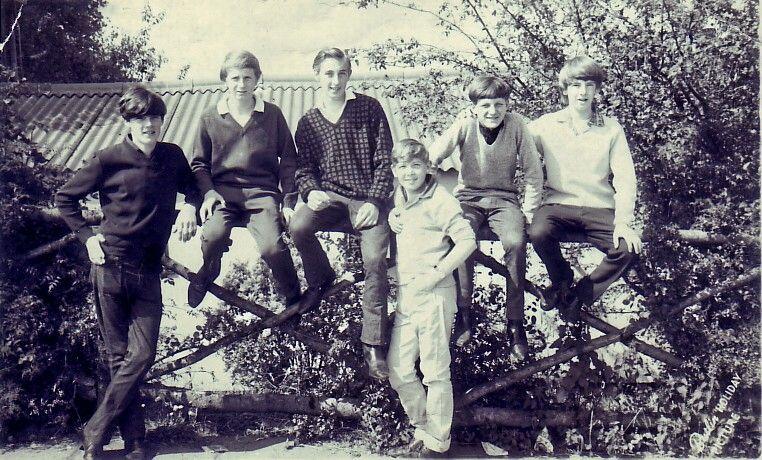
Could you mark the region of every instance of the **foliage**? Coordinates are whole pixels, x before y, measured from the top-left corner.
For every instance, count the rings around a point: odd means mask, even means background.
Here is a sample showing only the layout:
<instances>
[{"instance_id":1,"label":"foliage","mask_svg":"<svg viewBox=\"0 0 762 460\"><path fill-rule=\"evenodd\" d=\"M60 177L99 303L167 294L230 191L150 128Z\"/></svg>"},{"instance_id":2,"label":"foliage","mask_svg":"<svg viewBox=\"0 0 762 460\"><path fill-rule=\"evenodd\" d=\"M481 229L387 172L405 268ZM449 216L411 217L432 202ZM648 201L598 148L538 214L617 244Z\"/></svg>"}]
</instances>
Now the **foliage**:
<instances>
[{"instance_id":1,"label":"foliage","mask_svg":"<svg viewBox=\"0 0 762 460\"><path fill-rule=\"evenodd\" d=\"M16 33L20 34L19 45L19 69L17 78L32 82L68 83L89 82L112 82L153 80L159 68L166 60L150 43L150 29L163 20L163 13L154 13L148 4L143 8L141 20L143 25L136 35L124 34L108 24L101 11L107 0L88 0L66 1L32 0L23 2L13 1L14 12L24 3Z\"/></svg>"},{"instance_id":2,"label":"foliage","mask_svg":"<svg viewBox=\"0 0 762 460\"><path fill-rule=\"evenodd\" d=\"M81 423L80 412L86 409L95 396L95 385L97 348L95 319L87 301L89 287L86 264L80 263L80 254L73 248L29 262L21 261L19 256L69 232L61 223L51 222L39 209L51 206L53 192L63 183L60 172L46 168L41 152L22 136L22 128L14 115L11 99L6 94L12 88L5 86L0 95L0 211L3 216L0 226L0 329L2 333L0 379L0 439L29 427L64 431ZM4 80L10 75L1 69Z\"/></svg>"},{"instance_id":3,"label":"foliage","mask_svg":"<svg viewBox=\"0 0 762 460\"><path fill-rule=\"evenodd\" d=\"M562 108L555 78L565 58L586 53L603 64L610 73L597 105L624 125L631 146L639 180L639 217L649 242L630 285L643 297L644 307L657 316L684 297L759 265L759 246L735 244L707 248L690 245L675 238L676 229L692 228L728 235L739 234L756 235L759 228L759 135L758 114L759 80L756 3L743 0L679 1L631 0L604 2L593 0L530 1L470 0L463 2L396 2L392 0L362 0L345 2L367 9L385 3L435 18L443 36L437 43L423 43L413 39L393 38L366 49L365 58L379 70L394 67L420 67L431 69L425 77L398 85L389 91L403 103L401 114L408 122L421 125L428 138L440 132L467 102L462 90L475 73L501 75L514 87L513 109L532 118ZM686 365L654 390L616 384L621 376L603 375L601 382L613 382L634 405L660 413L683 404L681 423L659 425L656 431L636 427L603 429L597 438L610 454L642 455L646 452L681 455L688 454L688 436L707 415L707 407L682 401L674 379L686 379L686 388L695 389L708 380L726 383L734 372L742 376L742 386L753 393L759 392L759 289L755 286L707 300L678 318L665 318L660 330L665 343L688 360ZM759 447L758 431L750 443L738 442L738 435L726 446L725 455L757 455ZM754 423L759 421L758 403L739 406ZM704 389L716 400L720 389ZM595 446L595 440L586 439L582 444ZM593 391L582 399L598 398Z\"/></svg>"}]
</instances>

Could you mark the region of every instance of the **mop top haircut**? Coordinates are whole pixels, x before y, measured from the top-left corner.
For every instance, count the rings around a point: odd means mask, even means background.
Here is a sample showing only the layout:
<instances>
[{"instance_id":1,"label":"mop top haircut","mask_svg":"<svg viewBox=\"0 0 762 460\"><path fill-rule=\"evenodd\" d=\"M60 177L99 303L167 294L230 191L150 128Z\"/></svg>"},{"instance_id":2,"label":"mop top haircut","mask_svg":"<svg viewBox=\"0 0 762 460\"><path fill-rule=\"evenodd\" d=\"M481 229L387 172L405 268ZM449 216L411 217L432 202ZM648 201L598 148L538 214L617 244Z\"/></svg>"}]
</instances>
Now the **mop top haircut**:
<instances>
[{"instance_id":1,"label":"mop top haircut","mask_svg":"<svg viewBox=\"0 0 762 460\"><path fill-rule=\"evenodd\" d=\"M391 154L392 165L396 166L398 164L411 162L414 160L419 160L428 165L430 163L428 151L422 143L414 139L407 138L401 140L394 145Z\"/></svg>"},{"instance_id":2,"label":"mop top haircut","mask_svg":"<svg viewBox=\"0 0 762 460\"><path fill-rule=\"evenodd\" d=\"M606 72L598 63L588 56L578 56L566 61L559 73L558 78L558 83L562 91L566 89L572 80L594 81L599 89L606 79Z\"/></svg>"},{"instance_id":3,"label":"mop top haircut","mask_svg":"<svg viewBox=\"0 0 762 460\"><path fill-rule=\"evenodd\" d=\"M260 64L258 60L254 54L245 50L235 50L227 53L220 68L220 80L225 81L227 77L229 70L233 68L240 69L252 69L258 81L260 79L262 74Z\"/></svg>"},{"instance_id":4,"label":"mop top haircut","mask_svg":"<svg viewBox=\"0 0 762 460\"><path fill-rule=\"evenodd\" d=\"M496 99L501 98L507 100L510 93L511 89L506 81L498 77L486 75L482 75L474 78L467 88L468 99L475 104L482 99Z\"/></svg>"},{"instance_id":5,"label":"mop top haircut","mask_svg":"<svg viewBox=\"0 0 762 460\"><path fill-rule=\"evenodd\" d=\"M331 48L325 48L320 50L317 54L313 62L312 68L315 73L319 72L322 62L328 59L336 59L344 62L349 72L351 73L352 69L351 61L346 53L342 50L338 48L333 47Z\"/></svg>"},{"instance_id":6,"label":"mop top haircut","mask_svg":"<svg viewBox=\"0 0 762 460\"><path fill-rule=\"evenodd\" d=\"M161 97L156 93L141 85L135 85L127 90L121 97L118 102L119 114L127 121L139 118L155 116L159 116L163 119L166 114L166 106Z\"/></svg>"}]
</instances>

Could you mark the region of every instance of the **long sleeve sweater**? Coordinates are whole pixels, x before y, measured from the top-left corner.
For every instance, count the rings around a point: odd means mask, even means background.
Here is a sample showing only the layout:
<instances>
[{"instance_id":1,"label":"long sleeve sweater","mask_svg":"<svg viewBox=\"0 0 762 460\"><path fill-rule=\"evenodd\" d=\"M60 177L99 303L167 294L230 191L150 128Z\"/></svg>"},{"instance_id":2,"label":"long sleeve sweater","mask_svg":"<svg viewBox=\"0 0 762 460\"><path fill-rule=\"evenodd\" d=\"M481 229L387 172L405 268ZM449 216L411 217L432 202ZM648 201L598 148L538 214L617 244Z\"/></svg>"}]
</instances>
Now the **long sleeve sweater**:
<instances>
[{"instance_id":1,"label":"long sleeve sweater","mask_svg":"<svg viewBox=\"0 0 762 460\"><path fill-rule=\"evenodd\" d=\"M245 126L239 125L227 111L224 98L219 105L207 108L202 114L195 140L191 166L202 194L214 188L229 203L244 206L247 198L266 195L271 195L280 201L284 195L288 206L296 197L289 194L295 193L294 174L296 167L296 152L292 136L281 110L276 105L257 99L257 106Z\"/></svg>"},{"instance_id":2,"label":"long sleeve sweater","mask_svg":"<svg viewBox=\"0 0 762 460\"><path fill-rule=\"evenodd\" d=\"M552 203L613 209L615 214L614 224L630 224L634 217L636 190L636 177L632 158L623 128L614 118L602 116L594 117L599 121L591 123L581 132L575 132L566 108L556 112L545 115L530 123L529 127L535 139L536 145L544 160L547 176L547 195L544 203Z\"/></svg>"},{"instance_id":3,"label":"long sleeve sweater","mask_svg":"<svg viewBox=\"0 0 762 460\"><path fill-rule=\"evenodd\" d=\"M379 102L374 98L358 93L354 99L347 100L343 113L335 124L328 121L317 108L310 109L300 120L295 133L297 160L296 182L299 192L305 201L312 190L328 190L350 198L370 202L379 207L389 200L393 189L393 179L390 156L393 142L387 118Z\"/></svg>"},{"instance_id":4,"label":"long sleeve sweater","mask_svg":"<svg viewBox=\"0 0 762 460\"><path fill-rule=\"evenodd\" d=\"M429 151L432 159L437 163L455 152L459 152L461 167L457 185L454 192L459 199L466 200L476 197L499 197L516 196L518 189L515 182L517 166L521 167L525 177L524 210L529 215L538 207L542 199L543 175L541 163L532 138L520 115L513 113L507 113L503 122L503 126L492 144L488 144L479 129L478 120L471 110L467 109L460 113L450 127L431 144Z\"/></svg>"},{"instance_id":5,"label":"long sleeve sweater","mask_svg":"<svg viewBox=\"0 0 762 460\"><path fill-rule=\"evenodd\" d=\"M174 220L177 192L184 193L186 202L198 206L200 197L194 178L182 150L175 144L159 142L149 156L142 153L128 138L123 142L98 152L55 194L55 203L68 226L75 232L83 243L94 234L82 216L79 201L92 192L98 192L103 218L99 231L105 238L104 250L107 254L158 263L166 247Z\"/></svg>"}]
</instances>

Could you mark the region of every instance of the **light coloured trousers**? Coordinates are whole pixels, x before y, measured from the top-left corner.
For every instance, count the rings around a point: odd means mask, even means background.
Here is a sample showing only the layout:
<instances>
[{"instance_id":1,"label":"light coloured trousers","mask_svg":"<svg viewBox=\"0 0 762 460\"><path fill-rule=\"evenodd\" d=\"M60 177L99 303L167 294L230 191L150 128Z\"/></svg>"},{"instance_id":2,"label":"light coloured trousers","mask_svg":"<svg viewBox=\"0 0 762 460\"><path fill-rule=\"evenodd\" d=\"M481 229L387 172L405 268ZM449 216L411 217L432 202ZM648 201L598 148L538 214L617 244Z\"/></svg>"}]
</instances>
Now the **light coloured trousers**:
<instances>
[{"instance_id":1,"label":"light coloured trousers","mask_svg":"<svg viewBox=\"0 0 762 460\"><path fill-rule=\"evenodd\" d=\"M389 368L389 382L398 394L403 407L415 429L415 438L421 440L427 448L439 452L446 452L450 446L450 435L453 413L453 394L450 370L451 357L449 347L452 328L456 311L456 288L453 284L445 287L438 287L429 292L415 292L403 285L399 289L398 305L392 332L387 361ZM419 380L415 368L415 363L419 356L423 382ZM422 385L427 386L427 393Z\"/></svg>"}]
</instances>

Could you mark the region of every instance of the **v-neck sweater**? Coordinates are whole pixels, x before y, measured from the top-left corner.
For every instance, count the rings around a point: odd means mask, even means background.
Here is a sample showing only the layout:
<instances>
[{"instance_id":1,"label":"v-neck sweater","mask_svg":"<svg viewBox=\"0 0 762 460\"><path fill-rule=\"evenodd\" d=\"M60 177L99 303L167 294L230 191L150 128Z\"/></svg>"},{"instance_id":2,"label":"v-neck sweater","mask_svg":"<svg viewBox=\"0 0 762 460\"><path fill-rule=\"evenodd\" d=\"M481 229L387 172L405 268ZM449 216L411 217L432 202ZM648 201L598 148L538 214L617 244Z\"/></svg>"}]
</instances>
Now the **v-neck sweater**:
<instances>
[{"instance_id":1,"label":"v-neck sweater","mask_svg":"<svg viewBox=\"0 0 762 460\"><path fill-rule=\"evenodd\" d=\"M540 204L544 178L541 163L532 138L520 115L510 112L506 114L502 126L492 144L488 144L482 133L477 119L471 110L465 110L458 115L453 123L429 148L431 158L438 162L459 150L461 166L457 185L454 191L455 196L462 201L475 198L490 197L511 199L516 197L518 190L515 180L517 166L521 166L524 175L525 185L524 210L528 213L533 212Z\"/></svg>"},{"instance_id":2,"label":"v-neck sweater","mask_svg":"<svg viewBox=\"0 0 762 460\"><path fill-rule=\"evenodd\" d=\"M202 114L195 140L193 156L191 166L202 193L214 189L232 204L244 205L236 201L257 196L272 196L279 200L295 191L294 182L294 172L296 168L296 153L292 136L281 110L273 103L265 102L263 112L253 111L245 126L241 126L229 113L221 114L215 105L208 107ZM245 189L246 193L241 194L240 189Z\"/></svg>"},{"instance_id":3,"label":"v-neck sweater","mask_svg":"<svg viewBox=\"0 0 762 460\"><path fill-rule=\"evenodd\" d=\"M391 151L393 143L388 121L381 105L376 99L357 93L355 98L347 100L343 112L336 123L329 122L318 108L312 108L300 119L295 134L297 153L296 185L304 201L312 190L332 191L346 197L373 203L379 207L389 201L393 188L393 176L391 170Z\"/></svg>"}]
</instances>

